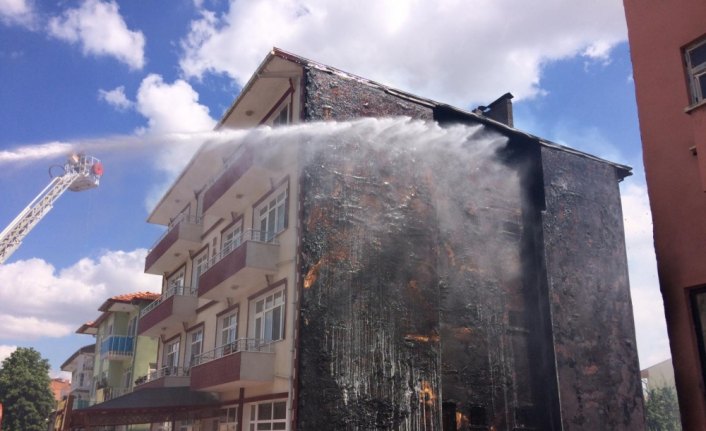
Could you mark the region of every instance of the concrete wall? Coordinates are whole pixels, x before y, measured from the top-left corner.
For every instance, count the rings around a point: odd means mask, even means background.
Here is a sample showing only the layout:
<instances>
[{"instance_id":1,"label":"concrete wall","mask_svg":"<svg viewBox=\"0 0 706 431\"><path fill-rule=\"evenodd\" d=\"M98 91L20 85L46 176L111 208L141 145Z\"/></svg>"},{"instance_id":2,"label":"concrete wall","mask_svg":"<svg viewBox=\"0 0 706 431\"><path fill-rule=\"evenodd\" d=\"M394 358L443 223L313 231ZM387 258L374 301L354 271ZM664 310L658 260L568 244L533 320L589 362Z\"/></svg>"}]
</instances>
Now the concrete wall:
<instances>
[{"instance_id":1,"label":"concrete wall","mask_svg":"<svg viewBox=\"0 0 706 431\"><path fill-rule=\"evenodd\" d=\"M704 105L685 113L690 102L682 49L706 34L706 3L700 0L682 1L677 8L665 2L646 2L638 0L624 0L632 58L646 176L654 226L654 237L660 284L663 296L682 419L685 429L706 430L706 405L703 368L696 339L696 332L689 302L691 289L706 286L706 247L706 150ZM691 151L690 147L696 147L698 155Z\"/></svg>"}]
</instances>

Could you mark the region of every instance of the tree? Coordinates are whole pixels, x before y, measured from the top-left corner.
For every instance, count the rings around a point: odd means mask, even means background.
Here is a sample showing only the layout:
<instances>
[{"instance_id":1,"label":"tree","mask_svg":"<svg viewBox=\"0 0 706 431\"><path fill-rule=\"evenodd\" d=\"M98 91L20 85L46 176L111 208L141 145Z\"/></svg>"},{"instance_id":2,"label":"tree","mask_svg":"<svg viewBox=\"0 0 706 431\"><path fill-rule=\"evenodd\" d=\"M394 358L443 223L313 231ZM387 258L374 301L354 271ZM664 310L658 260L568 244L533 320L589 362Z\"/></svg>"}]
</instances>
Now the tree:
<instances>
[{"instance_id":1,"label":"tree","mask_svg":"<svg viewBox=\"0 0 706 431\"><path fill-rule=\"evenodd\" d=\"M40 353L32 348L18 348L7 358L3 361L0 370L0 401L3 405L3 431L43 431L47 429L47 421L55 406L55 401L50 387L49 364L47 360L41 357Z\"/></svg>"},{"instance_id":2,"label":"tree","mask_svg":"<svg viewBox=\"0 0 706 431\"><path fill-rule=\"evenodd\" d=\"M675 390L671 387L664 387L653 388L647 392L645 407L646 413L646 423L648 431L677 431L681 430L681 425L678 405Z\"/></svg>"}]
</instances>

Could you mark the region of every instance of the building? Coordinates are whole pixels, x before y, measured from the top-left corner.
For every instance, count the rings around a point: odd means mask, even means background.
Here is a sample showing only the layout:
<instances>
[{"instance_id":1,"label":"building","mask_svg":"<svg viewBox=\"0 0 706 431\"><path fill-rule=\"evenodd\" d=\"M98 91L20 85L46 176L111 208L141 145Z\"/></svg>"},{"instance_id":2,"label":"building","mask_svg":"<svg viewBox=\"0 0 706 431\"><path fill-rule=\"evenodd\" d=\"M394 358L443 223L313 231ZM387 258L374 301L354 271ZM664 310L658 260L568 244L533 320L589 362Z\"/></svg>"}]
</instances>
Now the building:
<instances>
[{"instance_id":1,"label":"building","mask_svg":"<svg viewBox=\"0 0 706 431\"><path fill-rule=\"evenodd\" d=\"M149 292L140 292L110 297L97 309L103 313L94 321L83 325L75 332L95 336L93 373L91 377L92 385L90 392L90 405L97 404L120 396L130 392L134 384L134 376L147 374L153 369L156 356L156 341L146 337L142 337L137 334L137 324L140 310L160 296Z\"/></svg>"},{"instance_id":2,"label":"building","mask_svg":"<svg viewBox=\"0 0 706 431\"><path fill-rule=\"evenodd\" d=\"M71 372L71 383L69 395L74 396L73 408L84 408L89 406L91 390L93 387L93 376L95 357L95 344L90 344L80 348L69 358L61 365L61 370L67 372Z\"/></svg>"},{"instance_id":3,"label":"building","mask_svg":"<svg viewBox=\"0 0 706 431\"><path fill-rule=\"evenodd\" d=\"M681 1L678 7L671 7L665 3L624 0L628 29L647 183L653 220L654 238L660 284L663 297L676 383L683 425L688 430L706 430L706 399L704 395L706 314L706 201L706 111L703 104L706 93L706 3L696 0Z\"/></svg>"},{"instance_id":4,"label":"building","mask_svg":"<svg viewBox=\"0 0 706 431\"><path fill-rule=\"evenodd\" d=\"M658 388L669 387L675 390L675 386L674 371L671 359L668 359L641 370L641 376L643 384L643 389L645 392Z\"/></svg>"},{"instance_id":5,"label":"building","mask_svg":"<svg viewBox=\"0 0 706 431\"><path fill-rule=\"evenodd\" d=\"M65 379L61 378L52 378L50 385L54 398L57 404L68 396L70 392L71 388L71 382Z\"/></svg>"},{"instance_id":6,"label":"building","mask_svg":"<svg viewBox=\"0 0 706 431\"><path fill-rule=\"evenodd\" d=\"M232 142L204 144L147 219L168 229L146 256L145 272L163 276L162 296L142 311L136 333L158 340L157 368L146 377L133 372L139 383L131 394L92 407L73 417L74 427L150 422L166 430L296 430L642 429L643 409L629 290L618 184L630 169L544 140L512 128L510 94L472 113L409 94L274 48L219 123L221 131L271 125L275 128L232 135ZM363 120L339 127L332 121L403 116L415 119ZM295 129L276 129L281 124L324 122Z\"/></svg>"}]
</instances>

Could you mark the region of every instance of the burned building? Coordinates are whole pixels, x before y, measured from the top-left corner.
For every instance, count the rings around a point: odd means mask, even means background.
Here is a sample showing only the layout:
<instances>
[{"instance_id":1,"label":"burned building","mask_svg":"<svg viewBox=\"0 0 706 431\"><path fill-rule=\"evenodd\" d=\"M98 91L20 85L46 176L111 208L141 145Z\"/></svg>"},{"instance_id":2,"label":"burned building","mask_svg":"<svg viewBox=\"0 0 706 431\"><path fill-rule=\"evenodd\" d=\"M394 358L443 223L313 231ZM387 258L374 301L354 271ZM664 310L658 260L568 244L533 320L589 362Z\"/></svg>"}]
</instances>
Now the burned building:
<instances>
[{"instance_id":1,"label":"burned building","mask_svg":"<svg viewBox=\"0 0 706 431\"><path fill-rule=\"evenodd\" d=\"M272 50L219 124L223 137L203 145L149 217L151 222L169 226L147 256L146 272L164 275L164 294L141 314L138 333L160 339L158 370L139 381L134 393L96 406L80 425L91 426L91 416L105 423L134 423L130 413L139 411L141 421L200 429L397 430L481 430L642 429L642 401L629 290L618 184L630 169L532 136L493 118L511 121L509 94L475 114L430 101L276 49ZM179 403L170 410L163 401L178 392Z\"/></svg>"}]
</instances>

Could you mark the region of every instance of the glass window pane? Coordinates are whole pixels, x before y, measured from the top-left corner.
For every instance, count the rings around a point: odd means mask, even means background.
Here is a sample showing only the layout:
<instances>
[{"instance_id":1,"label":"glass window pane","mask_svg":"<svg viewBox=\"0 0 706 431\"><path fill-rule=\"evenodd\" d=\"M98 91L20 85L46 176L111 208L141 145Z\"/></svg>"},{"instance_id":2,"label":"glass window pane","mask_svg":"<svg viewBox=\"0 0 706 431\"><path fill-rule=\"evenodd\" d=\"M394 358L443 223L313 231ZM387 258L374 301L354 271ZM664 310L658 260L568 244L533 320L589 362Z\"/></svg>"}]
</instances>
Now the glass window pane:
<instances>
[{"instance_id":1,"label":"glass window pane","mask_svg":"<svg viewBox=\"0 0 706 431\"><path fill-rule=\"evenodd\" d=\"M706 95L706 72L705 74L699 75L697 78L699 88L700 98L703 99Z\"/></svg>"},{"instance_id":2,"label":"glass window pane","mask_svg":"<svg viewBox=\"0 0 706 431\"><path fill-rule=\"evenodd\" d=\"M257 318L255 321L255 331L254 336L256 339L260 339L262 338L261 318Z\"/></svg>"},{"instance_id":3,"label":"glass window pane","mask_svg":"<svg viewBox=\"0 0 706 431\"><path fill-rule=\"evenodd\" d=\"M272 340L277 340L281 339L281 312L282 308L280 307L274 309L272 313L273 317Z\"/></svg>"},{"instance_id":4,"label":"glass window pane","mask_svg":"<svg viewBox=\"0 0 706 431\"><path fill-rule=\"evenodd\" d=\"M274 412L273 419L286 419L286 402L282 401L284 402L275 402L274 405Z\"/></svg>"},{"instance_id":5,"label":"glass window pane","mask_svg":"<svg viewBox=\"0 0 706 431\"><path fill-rule=\"evenodd\" d=\"M265 300L260 300L256 302L256 313L259 313L263 311L264 301Z\"/></svg>"},{"instance_id":6,"label":"glass window pane","mask_svg":"<svg viewBox=\"0 0 706 431\"><path fill-rule=\"evenodd\" d=\"M697 66L701 65L706 62L706 42L698 46L689 50L689 55L692 69L697 67Z\"/></svg>"},{"instance_id":7,"label":"glass window pane","mask_svg":"<svg viewBox=\"0 0 706 431\"><path fill-rule=\"evenodd\" d=\"M271 310L270 312L265 313L265 318L264 337L263 337L266 341L270 341L273 339L272 336L272 332L273 318Z\"/></svg>"},{"instance_id":8,"label":"glass window pane","mask_svg":"<svg viewBox=\"0 0 706 431\"><path fill-rule=\"evenodd\" d=\"M272 429L275 430L285 430L286 428L286 422L281 422L279 423L274 423Z\"/></svg>"},{"instance_id":9,"label":"glass window pane","mask_svg":"<svg viewBox=\"0 0 706 431\"><path fill-rule=\"evenodd\" d=\"M270 420L272 417L272 404L268 403L258 404L258 415L257 417L258 421L265 420Z\"/></svg>"},{"instance_id":10,"label":"glass window pane","mask_svg":"<svg viewBox=\"0 0 706 431\"><path fill-rule=\"evenodd\" d=\"M271 430L271 424L269 423L261 423L257 425L257 430Z\"/></svg>"}]
</instances>

